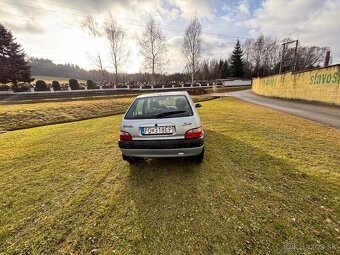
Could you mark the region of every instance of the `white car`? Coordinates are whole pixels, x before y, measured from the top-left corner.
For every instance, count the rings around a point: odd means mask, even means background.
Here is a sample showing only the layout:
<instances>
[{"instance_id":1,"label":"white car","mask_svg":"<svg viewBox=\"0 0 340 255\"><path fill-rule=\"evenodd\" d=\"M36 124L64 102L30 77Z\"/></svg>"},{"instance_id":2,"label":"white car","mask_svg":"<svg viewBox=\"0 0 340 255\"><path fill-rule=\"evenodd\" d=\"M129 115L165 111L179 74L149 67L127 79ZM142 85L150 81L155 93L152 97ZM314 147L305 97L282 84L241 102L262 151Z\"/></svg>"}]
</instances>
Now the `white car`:
<instances>
[{"instance_id":1,"label":"white car","mask_svg":"<svg viewBox=\"0 0 340 255\"><path fill-rule=\"evenodd\" d=\"M191 157L197 162L202 162L204 155L204 134L199 115L196 109L202 105L198 104L194 104L188 92L169 92L148 94L144 94L137 97L130 106L123 118L120 128L120 138L118 144L121 151L123 159L131 163L136 161L137 158L172 157Z\"/></svg>"}]
</instances>

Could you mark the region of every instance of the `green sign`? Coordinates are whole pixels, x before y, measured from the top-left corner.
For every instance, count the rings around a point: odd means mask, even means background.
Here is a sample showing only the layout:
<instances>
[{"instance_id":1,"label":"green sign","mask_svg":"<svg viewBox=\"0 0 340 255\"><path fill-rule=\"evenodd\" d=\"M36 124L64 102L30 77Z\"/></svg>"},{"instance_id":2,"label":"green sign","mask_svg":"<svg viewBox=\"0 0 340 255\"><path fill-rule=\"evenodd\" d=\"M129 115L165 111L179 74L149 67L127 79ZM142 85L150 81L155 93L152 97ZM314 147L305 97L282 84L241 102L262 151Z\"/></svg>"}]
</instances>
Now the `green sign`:
<instances>
[{"instance_id":1,"label":"green sign","mask_svg":"<svg viewBox=\"0 0 340 255\"><path fill-rule=\"evenodd\" d=\"M333 74L316 74L311 76L310 81L310 85L323 84L340 84L340 76L339 72L337 72Z\"/></svg>"},{"instance_id":2,"label":"green sign","mask_svg":"<svg viewBox=\"0 0 340 255\"><path fill-rule=\"evenodd\" d=\"M275 86L276 84L276 79L272 78L270 79L266 79L265 84L266 85L271 86Z\"/></svg>"}]
</instances>

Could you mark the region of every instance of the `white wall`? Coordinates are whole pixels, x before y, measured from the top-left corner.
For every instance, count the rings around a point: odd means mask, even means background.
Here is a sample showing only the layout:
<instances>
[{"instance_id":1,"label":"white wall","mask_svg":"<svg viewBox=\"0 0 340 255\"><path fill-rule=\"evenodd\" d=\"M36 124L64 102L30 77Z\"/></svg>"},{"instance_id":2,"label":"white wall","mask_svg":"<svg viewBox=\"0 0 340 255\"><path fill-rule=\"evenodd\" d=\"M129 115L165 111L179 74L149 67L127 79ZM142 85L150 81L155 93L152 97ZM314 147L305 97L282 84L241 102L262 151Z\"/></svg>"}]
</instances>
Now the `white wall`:
<instances>
[{"instance_id":1,"label":"white wall","mask_svg":"<svg viewBox=\"0 0 340 255\"><path fill-rule=\"evenodd\" d=\"M223 86L250 86L251 84L251 80L232 80L228 81L222 81Z\"/></svg>"}]
</instances>

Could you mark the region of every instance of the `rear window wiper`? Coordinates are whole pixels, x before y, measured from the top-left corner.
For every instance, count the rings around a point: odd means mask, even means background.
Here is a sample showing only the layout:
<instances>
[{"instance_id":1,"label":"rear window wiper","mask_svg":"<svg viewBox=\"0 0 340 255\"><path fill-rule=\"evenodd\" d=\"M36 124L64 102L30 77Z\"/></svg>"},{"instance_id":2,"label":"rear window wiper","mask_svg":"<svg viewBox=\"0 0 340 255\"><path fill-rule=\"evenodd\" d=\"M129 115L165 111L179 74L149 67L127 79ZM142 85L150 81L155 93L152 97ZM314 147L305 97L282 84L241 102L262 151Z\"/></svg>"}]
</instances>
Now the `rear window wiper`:
<instances>
[{"instance_id":1,"label":"rear window wiper","mask_svg":"<svg viewBox=\"0 0 340 255\"><path fill-rule=\"evenodd\" d=\"M187 111L182 110L180 111L176 111L164 112L153 115L153 117L160 118L171 115L176 114L184 113Z\"/></svg>"}]
</instances>

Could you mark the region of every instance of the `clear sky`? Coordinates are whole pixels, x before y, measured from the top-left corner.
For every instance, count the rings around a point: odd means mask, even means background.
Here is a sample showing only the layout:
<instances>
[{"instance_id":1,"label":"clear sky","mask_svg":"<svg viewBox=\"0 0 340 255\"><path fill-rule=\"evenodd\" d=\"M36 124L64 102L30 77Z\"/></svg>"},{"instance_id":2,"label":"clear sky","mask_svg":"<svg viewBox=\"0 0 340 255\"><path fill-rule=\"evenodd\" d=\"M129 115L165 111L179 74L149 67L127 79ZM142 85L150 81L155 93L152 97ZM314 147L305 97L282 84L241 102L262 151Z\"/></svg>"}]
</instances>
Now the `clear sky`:
<instances>
[{"instance_id":1,"label":"clear sky","mask_svg":"<svg viewBox=\"0 0 340 255\"><path fill-rule=\"evenodd\" d=\"M184 31L190 19L197 16L201 19L203 31L203 46L202 51L203 57L227 58L235 44L238 37L242 41L246 38L251 37L255 38L260 34L272 36L278 39L289 37L293 39L299 39L303 44L310 45L327 46L331 47L333 63L340 63L340 28L339 24L340 0L243 0L239 1L233 0L146 0L142 1L132 0L0 0L0 22L12 31L29 56L48 58L57 63L67 63L76 64L84 68L89 69L94 67L89 57L99 51L105 58L105 66L107 70L112 71L112 66L105 40L94 40L82 31L81 22L89 13L101 22L109 10L126 32L126 43L130 50L130 57L122 70L130 73L139 71L142 67L142 58L139 54L136 39L141 33L146 23L153 17L167 36L170 62L163 70L169 73L184 70L184 62L181 52Z\"/></svg>"}]
</instances>

